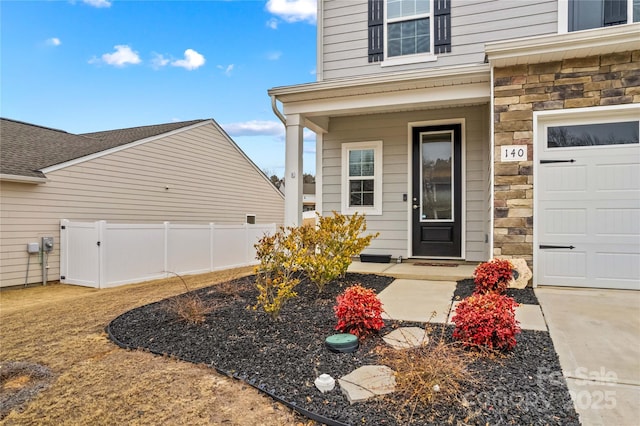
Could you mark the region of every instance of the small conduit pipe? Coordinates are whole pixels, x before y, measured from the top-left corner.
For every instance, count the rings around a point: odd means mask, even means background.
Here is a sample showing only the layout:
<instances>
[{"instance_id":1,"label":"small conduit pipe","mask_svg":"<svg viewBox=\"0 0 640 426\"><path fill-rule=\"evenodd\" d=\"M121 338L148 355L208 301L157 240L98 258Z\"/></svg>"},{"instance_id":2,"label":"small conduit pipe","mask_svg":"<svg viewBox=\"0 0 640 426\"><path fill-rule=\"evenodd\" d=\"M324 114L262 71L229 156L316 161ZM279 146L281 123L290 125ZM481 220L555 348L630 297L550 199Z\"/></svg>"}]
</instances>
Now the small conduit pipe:
<instances>
[{"instance_id":1,"label":"small conduit pipe","mask_svg":"<svg viewBox=\"0 0 640 426\"><path fill-rule=\"evenodd\" d=\"M277 106L277 100L275 96L276 95L271 95L271 97L272 109L274 113L285 126L286 128L286 118L280 111Z\"/></svg>"}]
</instances>

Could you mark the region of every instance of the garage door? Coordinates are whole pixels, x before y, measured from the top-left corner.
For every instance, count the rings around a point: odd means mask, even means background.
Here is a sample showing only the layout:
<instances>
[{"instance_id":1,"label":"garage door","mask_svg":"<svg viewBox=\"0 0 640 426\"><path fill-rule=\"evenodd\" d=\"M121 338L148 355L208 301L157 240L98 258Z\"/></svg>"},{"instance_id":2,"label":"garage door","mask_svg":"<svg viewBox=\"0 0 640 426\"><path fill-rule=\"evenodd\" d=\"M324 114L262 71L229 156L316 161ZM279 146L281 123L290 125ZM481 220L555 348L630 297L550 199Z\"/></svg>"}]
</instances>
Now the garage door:
<instances>
[{"instance_id":1,"label":"garage door","mask_svg":"<svg viewBox=\"0 0 640 426\"><path fill-rule=\"evenodd\" d=\"M543 285L630 289L640 290L640 147L638 136L640 123L636 120L581 124L552 123L539 128L541 134L536 175L536 225L537 241L534 254L537 265L537 283Z\"/></svg>"}]
</instances>

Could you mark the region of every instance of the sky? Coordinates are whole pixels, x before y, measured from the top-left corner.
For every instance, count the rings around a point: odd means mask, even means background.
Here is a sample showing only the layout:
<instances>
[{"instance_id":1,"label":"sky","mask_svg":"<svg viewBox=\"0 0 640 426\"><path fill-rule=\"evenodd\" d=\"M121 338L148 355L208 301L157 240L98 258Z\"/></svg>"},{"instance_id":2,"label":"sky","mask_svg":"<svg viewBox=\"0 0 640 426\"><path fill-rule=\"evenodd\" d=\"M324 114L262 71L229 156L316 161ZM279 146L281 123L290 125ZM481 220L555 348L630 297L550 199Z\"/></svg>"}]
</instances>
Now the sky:
<instances>
[{"instance_id":1,"label":"sky","mask_svg":"<svg viewBox=\"0 0 640 426\"><path fill-rule=\"evenodd\" d=\"M242 0L160 1L88 0L14 1L0 0L0 116L75 133L81 133L190 120L214 118L260 169L283 177L285 156L284 127L273 113L267 90L274 87L312 82L316 80L316 0ZM306 130L304 148L304 172L315 174L315 135Z\"/></svg>"}]
</instances>

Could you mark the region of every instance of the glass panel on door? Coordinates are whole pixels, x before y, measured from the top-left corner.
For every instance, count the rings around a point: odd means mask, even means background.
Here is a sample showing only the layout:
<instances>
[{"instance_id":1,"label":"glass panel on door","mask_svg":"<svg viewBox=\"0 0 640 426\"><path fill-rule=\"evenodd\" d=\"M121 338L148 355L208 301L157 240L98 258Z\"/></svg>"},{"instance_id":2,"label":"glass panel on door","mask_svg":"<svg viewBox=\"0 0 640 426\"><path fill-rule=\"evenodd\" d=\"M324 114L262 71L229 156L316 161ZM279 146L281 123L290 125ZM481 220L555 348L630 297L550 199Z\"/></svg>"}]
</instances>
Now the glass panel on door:
<instances>
[{"instance_id":1,"label":"glass panel on door","mask_svg":"<svg viewBox=\"0 0 640 426\"><path fill-rule=\"evenodd\" d=\"M421 156L422 160L421 175L421 221L453 221L453 193L454 189L453 180L453 131L421 133Z\"/></svg>"}]
</instances>

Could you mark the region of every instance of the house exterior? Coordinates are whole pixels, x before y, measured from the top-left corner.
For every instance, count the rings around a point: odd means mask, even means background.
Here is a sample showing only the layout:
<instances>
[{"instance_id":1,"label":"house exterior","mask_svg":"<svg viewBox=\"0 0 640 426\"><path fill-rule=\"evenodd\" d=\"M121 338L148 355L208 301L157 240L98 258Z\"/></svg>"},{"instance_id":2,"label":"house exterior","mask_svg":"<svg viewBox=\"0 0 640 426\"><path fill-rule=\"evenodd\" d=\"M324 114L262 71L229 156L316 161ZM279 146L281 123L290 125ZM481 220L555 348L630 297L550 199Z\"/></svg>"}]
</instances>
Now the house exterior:
<instances>
[{"instance_id":1,"label":"house exterior","mask_svg":"<svg viewBox=\"0 0 640 426\"><path fill-rule=\"evenodd\" d=\"M123 129L78 135L13 120L0 119L1 148L0 175L0 282L2 287L24 284L28 274L28 282L41 282L37 257L27 254L27 243L40 242L41 237L50 236L54 237L54 248L49 259L48 279L57 280L60 276L60 220L65 219L76 221L91 221L104 220L117 223L162 223L166 221L177 224L241 224L254 219L258 223L283 223L284 196L213 120L199 120Z\"/></svg>"},{"instance_id":2,"label":"house exterior","mask_svg":"<svg viewBox=\"0 0 640 426\"><path fill-rule=\"evenodd\" d=\"M494 257L525 258L534 271L533 284L640 289L640 24L640 0L551 0L534 2L470 0L318 0L317 82L270 89L274 111L286 125L286 176L290 183L301 174L302 129L306 127L317 133L316 183L318 212L366 213L369 231L381 233L367 251L397 257L483 261ZM289 184L285 191L285 223L300 223L301 185Z\"/></svg>"}]
</instances>

